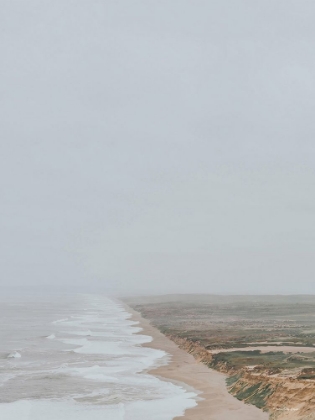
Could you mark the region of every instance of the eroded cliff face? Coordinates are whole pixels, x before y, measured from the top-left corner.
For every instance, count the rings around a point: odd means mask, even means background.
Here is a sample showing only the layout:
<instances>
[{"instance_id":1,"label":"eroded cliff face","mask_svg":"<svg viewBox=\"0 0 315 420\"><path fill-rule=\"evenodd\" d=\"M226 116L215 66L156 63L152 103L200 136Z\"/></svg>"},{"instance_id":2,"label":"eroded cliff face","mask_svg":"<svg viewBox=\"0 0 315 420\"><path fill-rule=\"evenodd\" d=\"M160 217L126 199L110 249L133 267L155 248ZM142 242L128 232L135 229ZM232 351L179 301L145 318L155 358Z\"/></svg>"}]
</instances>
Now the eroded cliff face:
<instances>
[{"instance_id":1,"label":"eroded cliff face","mask_svg":"<svg viewBox=\"0 0 315 420\"><path fill-rule=\"evenodd\" d=\"M212 359L212 355L202 346L197 342L194 342L187 339L172 335L167 335L168 339L169 338L176 343L179 347L195 357L196 360L208 365L211 363Z\"/></svg>"},{"instance_id":2,"label":"eroded cliff face","mask_svg":"<svg viewBox=\"0 0 315 420\"><path fill-rule=\"evenodd\" d=\"M258 374L249 372L244 369L238 374L234 375L227 380L229 390L231 394L247 403L253 404L260 408L268 411L271 415L271 419L298 419L303 420L310 419L315 419L315 386L313 381L304 381L291 377L275 376L271 376L266 373Z\"/></svg>"},{"instance_id":3,"label":"eroded cliff face","mask_svg":"<svg viewBox=\"0 0 315 420\"><path fill-rule=\"evenodd\" d=\"M270 413L270 418L280 420L315 420L315 383L313 379L303 379L296 377L297 373L288 371L279 373L275 370L270 370L251 366L238 369L221 362L216 363L211 352L206 349L198 342L194 342L187 339L172 335L167 336L171 339L181 348L194 356L196 360L205 364L210 368L213 368L228 375L227 382L228 391L237 398L247 403L252 404Z\"/></svg>"},{"instance_id":4,"label":"eroded cliff face","mask_svg":"<svg viewBox=\"0 0 315 420\"><path fill-rule=\"evenodd\" d=\"M170 295L166 296L143 297L131 299L131 306L146 318L163 333L168 336L182 348L193 355L199 361L214 369L227 374L227 386L231 394L243 401L257 406L269 413L272 419L282 420L315 420L315 296L236 296L194 295Z\"/></svg>"}]
</instances>

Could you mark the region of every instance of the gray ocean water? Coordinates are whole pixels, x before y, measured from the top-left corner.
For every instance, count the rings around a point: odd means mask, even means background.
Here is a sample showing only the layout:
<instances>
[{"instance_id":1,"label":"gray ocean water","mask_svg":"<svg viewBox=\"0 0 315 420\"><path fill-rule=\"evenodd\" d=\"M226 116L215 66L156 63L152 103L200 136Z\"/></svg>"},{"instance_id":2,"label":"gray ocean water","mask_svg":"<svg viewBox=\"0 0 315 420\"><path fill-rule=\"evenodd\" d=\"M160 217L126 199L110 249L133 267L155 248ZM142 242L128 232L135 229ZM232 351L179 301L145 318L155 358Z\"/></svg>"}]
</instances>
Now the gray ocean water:
<instances>
[{"instance_id":1,"label":"gray ocean water","mask_svg":"<svg viewBox=\"0 0 315 420\"><path fill-rule=\"evenodd\" d=\"M168 355L163 351L142 347L141 344L151 341L150 337L141 334L141 328L133 321L120 303L102 295L75 295L77 296L31 297L8 297L0 299L0 420L7 420L141 420L147 419L158 420L170 420L182 414L186 408L196 406L196 394L181 387L152 376L145 371L151 367L167 363Z\"/></svg>"}]
</instances>

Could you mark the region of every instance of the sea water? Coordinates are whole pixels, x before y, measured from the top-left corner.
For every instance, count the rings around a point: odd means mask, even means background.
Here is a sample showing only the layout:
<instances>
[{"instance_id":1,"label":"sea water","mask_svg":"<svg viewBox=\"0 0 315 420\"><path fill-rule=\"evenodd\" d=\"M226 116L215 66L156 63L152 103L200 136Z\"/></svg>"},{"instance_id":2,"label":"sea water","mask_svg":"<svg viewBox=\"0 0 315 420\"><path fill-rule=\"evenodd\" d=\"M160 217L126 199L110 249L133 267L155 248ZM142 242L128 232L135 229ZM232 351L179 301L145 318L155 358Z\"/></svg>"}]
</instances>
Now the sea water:
<instances>
[{"instance_id":1,"label":"sea water","mask_svg":"<svg viewBox=\"0 0 315 420\"><path fill-rule=\"evenodd\" d=\"M165 381L147 373L150 368L168 363L168 355L163 351L140 346L151 341L151 337L141 334L141 329L138 324L130 319L130 315L119 302L100 295L96 296L79 295L74 297L0 299L0 420L7 420L170 420L183 414L186 409L196 405L196 394L170 382Z\"/></svg>"}]
</instances>

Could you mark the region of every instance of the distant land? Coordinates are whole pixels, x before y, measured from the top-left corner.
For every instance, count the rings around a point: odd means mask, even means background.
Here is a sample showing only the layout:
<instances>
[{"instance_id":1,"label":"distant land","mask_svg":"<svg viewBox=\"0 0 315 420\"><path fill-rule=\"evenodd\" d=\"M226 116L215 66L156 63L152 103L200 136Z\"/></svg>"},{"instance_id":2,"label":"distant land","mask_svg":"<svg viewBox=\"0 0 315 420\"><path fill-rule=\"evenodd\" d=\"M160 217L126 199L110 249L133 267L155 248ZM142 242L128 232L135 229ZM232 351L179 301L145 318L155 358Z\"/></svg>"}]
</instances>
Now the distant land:
<instances>
[{"instance_id":1,"label":"distant land","mask_svg":"<svg viewBox=\"0 0 315 420\"><path fill-rule=\"evenodd\" d=\"M271 419L311 420L315 418L315 295L235 296L211 295L181 295L129 297L123 300L180 347L194 356L196 360L227 375L226 384L229 392L238 399L268 412Z\"/></svg>"}]
</instances>

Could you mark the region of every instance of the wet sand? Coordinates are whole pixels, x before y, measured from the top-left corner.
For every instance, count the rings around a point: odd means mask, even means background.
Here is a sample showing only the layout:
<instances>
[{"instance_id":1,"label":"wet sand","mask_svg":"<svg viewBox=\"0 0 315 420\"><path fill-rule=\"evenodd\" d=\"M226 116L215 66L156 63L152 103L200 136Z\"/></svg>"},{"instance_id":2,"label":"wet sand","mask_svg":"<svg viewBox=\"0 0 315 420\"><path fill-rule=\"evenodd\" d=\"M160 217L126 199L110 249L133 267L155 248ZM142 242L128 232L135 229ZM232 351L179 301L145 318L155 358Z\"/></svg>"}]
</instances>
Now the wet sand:
<instances>
[{"instance_id":1,"label":"wet sand","mask_svg":"<svg viewBox=\"0 0 315 420\"><path fill-rule=\"evenodd\" d=\"M228 393L225 382L225 375L208 368L201 363L197 363L193 356L178 348L177 345L166 337L150 324L149 321L141 317L140 314L125 305L127 311L132 314L132 319L139 322L143 329L142 333L153 337L153 342L144 345L152 348L164 350L171 355L171 362L167 365L151 370L150 373L178 384L191 387L200 392L200 399L196 407L186 410L184 416L177 417L173 420L185 419L190 420L266 420L269 418L268 414L253 406L245 404L238 400Z\"/></svg>"}]
</instances>

